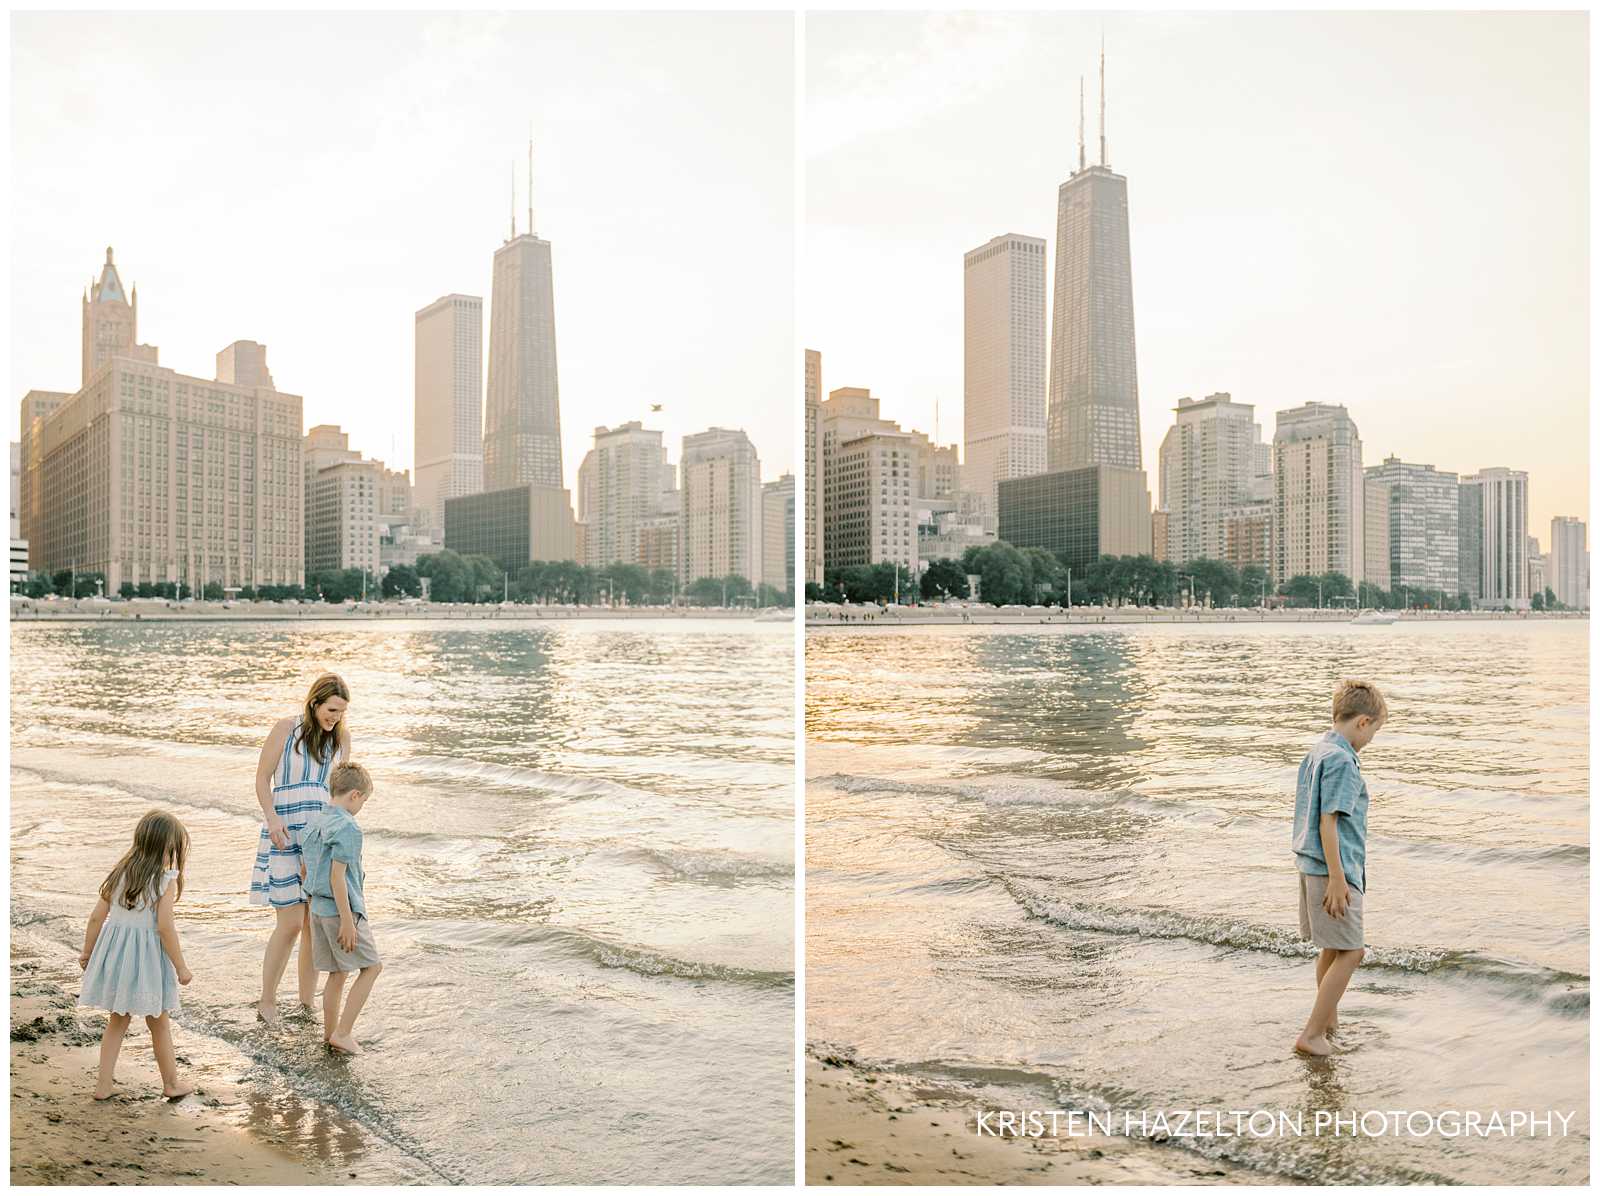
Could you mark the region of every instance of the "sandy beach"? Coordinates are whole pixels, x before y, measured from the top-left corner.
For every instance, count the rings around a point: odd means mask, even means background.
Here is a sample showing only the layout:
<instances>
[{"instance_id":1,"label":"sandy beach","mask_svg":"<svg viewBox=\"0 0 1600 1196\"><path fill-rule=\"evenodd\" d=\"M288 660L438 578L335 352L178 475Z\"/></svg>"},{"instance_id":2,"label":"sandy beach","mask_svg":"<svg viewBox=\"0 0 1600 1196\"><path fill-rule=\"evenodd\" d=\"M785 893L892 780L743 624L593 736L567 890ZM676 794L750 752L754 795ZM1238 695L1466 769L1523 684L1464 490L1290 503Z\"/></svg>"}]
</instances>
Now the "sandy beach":
<instances>
[{"instance_id":1,"label":"sandy beach","mask_svg":"<svg viewBox=\"0 0 1600 1196\"><path fill-rule=\"evenodd\" d=\"M1190 609L1074 606L1070 614L1060 608L1042 607L962 605L887 606L814 603L805 606L804 617L807 628L841 627L851 629L938 625L947 626L1035 625L1078 626L1171 624L1225 625L1351 624L1355 613L1344 609ZM1491 611L1427 611L1398 613L1389 624L1375 624L1373 629L1426 623L1540 622L1587 619L1586 611L1508 613Z\"/></svg>"},{"instance_id":2,"label":"sandy beach","mask_svg":"<svg viewBox=\"0 0 1600 1196\"><path fill-rule=\"evenodd\" d=\"M423 1177L389 1161L375 1172L355 1163L369 1146L360 1128L328 1109L307 1117L305 1108L263 1101L238 1085L200 1077L195 1093L176 1102L164 1099L148 1036L141 1024L129 1033L118 1064L118 1094L105 1103L92 1100L103 1014L79 1008L45 961L24 946L13 948L11 979L11 1052L10 1182L14 1185L192 1184L197 1185L324 1185L416 1181ZM192 1035L180 1027L176 1036L180 1068L191 1062Z\"/></svg>"},{"instance_id":3,"label":"sandy beach","mask_svg":"<svg viewBox=\"0 0 1600 1196\"><path fill-rule=\"evenodd\" d=\"M1276 1184L1288 1180L1202 1158L1182 1150L1115 1137L1013 1139L977 1135L975 1116L981 1109L969 1092L914 1077L866 1069L843 1057L808 1052L806 1060L806 1185L1129 1185Z\"/></svg>"},{"instance_id":4,"label":"sandy beach","mask_svg":"<svg viewBox=\"0 0 1600 1196\"><path fill-rule=\"evenodd\" d=\"M765 622L793 622L794 610L691 607L618 607L523 604L446 604L421 602L373 601L361 603L176 601L156 599L113 600L97 599L30 599L13 596L10 615L12 622L301 622L331 619L361 622L392 621L515 621L537 625L574 620L649 620L694 621L728 619Z\"/></svg>"}]
</instances>

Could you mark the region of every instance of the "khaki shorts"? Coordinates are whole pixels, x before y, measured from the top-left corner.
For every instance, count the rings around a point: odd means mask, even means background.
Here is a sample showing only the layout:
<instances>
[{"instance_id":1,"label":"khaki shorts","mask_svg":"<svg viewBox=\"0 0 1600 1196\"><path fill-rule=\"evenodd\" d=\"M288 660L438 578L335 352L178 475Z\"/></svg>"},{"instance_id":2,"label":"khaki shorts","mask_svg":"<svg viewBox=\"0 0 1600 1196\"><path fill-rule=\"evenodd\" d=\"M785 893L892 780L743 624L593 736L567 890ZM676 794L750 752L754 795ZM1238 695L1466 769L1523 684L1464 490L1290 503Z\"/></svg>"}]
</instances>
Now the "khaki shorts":
<instances>
[{"instance_id":1,"label":"khaki shorts","mask_svg":"<svg viewBox=\"0 0 1600 1196\"><path fill-rule=\"evenodd\" d=\"M1339 950L1354 950L1364 947L1363 908L1363 893L1349 887L1349 903L1343 918L1334 919L1324 908L1323 901L1328 885L1328 877L1298 872L1300 934L1302 938L1309 939L1318 947Z\"/></svg>"},{"instance_id":2,"label":"khaki shorts","mask_svg":"<svg viewBox=\"0 0 1600 1196\"><path fill-rule=\"evenodd\" d=\"M381 963L367 918L359 916L355 919L357 939L354 951L345 951L338 942L339 916L325 917L312 915L310 919L314 968L320 972L354 972Z\"/></svg>"}]
</instances>

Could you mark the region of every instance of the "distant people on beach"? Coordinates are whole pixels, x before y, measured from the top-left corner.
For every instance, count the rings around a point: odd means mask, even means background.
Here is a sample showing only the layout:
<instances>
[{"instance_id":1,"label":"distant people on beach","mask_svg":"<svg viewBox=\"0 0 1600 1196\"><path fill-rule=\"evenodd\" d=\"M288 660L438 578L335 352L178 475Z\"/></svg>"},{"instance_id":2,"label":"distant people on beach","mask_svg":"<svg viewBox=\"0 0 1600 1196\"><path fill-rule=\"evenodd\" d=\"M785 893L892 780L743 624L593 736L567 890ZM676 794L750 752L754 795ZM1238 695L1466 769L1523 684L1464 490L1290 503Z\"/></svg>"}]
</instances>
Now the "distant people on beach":
<instances>
[{"instance_id":1,"label":"distant people on beach","mask_svg":"<svg viewBox=\"0 0 1600 1196\"><path fill-rule=\"evenodd\" d=\"M345 719L351 696L341 677L328 672L314 680L299 715L278 720L263 746L257 767L256 792L263 816L249 888L250 904L271 906L277 917L264 954L258 1018L270 1026L278 1025L276 993L297 939L300 945L297 969L299 1012L310 1013L315 997L315 972L309 909L302 881L302 836L313 818L322 812L329 800L328 779L335 765L350 760L351 738Z\"/></svg>"},{"instance_id":2,"label":"distant people on beach","mask_svg":"<svg viewBox=\"0 0 1600 1196\"><path fill-rule=\"evenodd\" d=\"M94 1100L107 1100L115 1093L115 1067L133 1016L143 1016L149 1030L165 1097L176 1101L194 1090L179 1080L169 1017L180 1010L179 988L190 983L192 975L184 960L174 917L174 906L182 894L190 839L185 827L172 815L153 810L143 816L135 828L132 845L101 883L98 901L90 917L79 963L83 976L79 1005L106 1010L109 1016L101 1044Z\"/></svg>"},{"instance_id":3,"label":"distant people on beach","mask_svg":"<svg viewBox=\"0 0 1600 1196\"><path fill-rule=\"evenodd\" d=\"M1374 739L1388 718L1385 700L1377 687L1365 681L1345 680L1335 690L1332 703L1332 727L1313 744L1298 769L1292 844L1298 875L1300 933L1320 949L1316 962L1317 992L1309 1019L1295 1043L1295 1050L1316 1057L1333 1053L1327 1036L1338 1029L1337 1007L1354 972L1364 957L1364 912L1366 829L1369 795L1357 754Z\"/></svg>"}]
</instances>

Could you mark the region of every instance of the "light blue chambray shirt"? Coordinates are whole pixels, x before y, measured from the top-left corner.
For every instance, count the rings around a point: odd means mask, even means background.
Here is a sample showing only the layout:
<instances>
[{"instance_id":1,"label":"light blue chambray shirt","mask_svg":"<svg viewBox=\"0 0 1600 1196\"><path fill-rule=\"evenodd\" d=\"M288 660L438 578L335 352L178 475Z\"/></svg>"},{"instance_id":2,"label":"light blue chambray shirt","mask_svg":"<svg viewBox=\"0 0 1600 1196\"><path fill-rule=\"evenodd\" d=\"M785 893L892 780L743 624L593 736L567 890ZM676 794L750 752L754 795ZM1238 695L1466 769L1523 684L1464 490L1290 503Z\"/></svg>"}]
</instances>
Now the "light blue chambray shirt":
<instances>
[{"instance_id":1,"label":"light blue chambray shirt","mask_svg":"<svg viewBox=\"0 0 1600 1196\"><path fill-rule=\"evenodd\" d=\"M331 804L313 818L302 837L302 850L306 868L306 890L310 896L311 914L321 917L338 917L339 911L332 894L331 870L334 860L346 864L346 888L352 916L358 919L366 915L363 893L364 878L361 857L363 835L355 819L341 807Z\"/></svg>"},{"instance_id":2,"label":"light blue chambray shirt","mask_svg":"<svg viewBox=\"0 0 1600 1196\"><path fill-rule=\"evenodd\" d=\"M1331 729L1316 742L1300 764L1298 772L1292 845L1298 871L1309 875L1328 876L1328 869L1320 836L1320 818L1325 812L1343 815L1336 820L1341 868L1349 886L1364 894L1366 885L1365 862L1366 824L1369 796L1355 750L1344 736Z\"/></svg>"}]
</instances>

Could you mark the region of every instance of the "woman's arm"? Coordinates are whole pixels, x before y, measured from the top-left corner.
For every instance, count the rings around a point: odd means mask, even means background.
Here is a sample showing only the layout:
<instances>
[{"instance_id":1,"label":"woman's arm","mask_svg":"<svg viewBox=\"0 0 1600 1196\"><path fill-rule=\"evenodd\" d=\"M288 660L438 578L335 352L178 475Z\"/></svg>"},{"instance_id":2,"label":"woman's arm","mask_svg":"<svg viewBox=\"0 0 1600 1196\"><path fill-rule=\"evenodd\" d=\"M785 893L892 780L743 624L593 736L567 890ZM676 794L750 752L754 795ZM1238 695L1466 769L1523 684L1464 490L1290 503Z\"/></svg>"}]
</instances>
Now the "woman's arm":
<instances>
[{"instance_id":1,"label":"woman's arm","mask_svg":"<svg viewBox=\"0 0 1600 1196\"><path fill-rule=\"evenodd\" d=\"M101 897L92 911L87 927L85 943L79 959L80 969L86 968L99 934L109 913L110 906L107 898Z\"/></svg>"},{"instance_id":2,"label":"woman's arm","mask_svg":"<svg viewBox=\"0 0 1600 1196\"><path fill-rule=\"evenodd\" d=\"M180 985L187 985L192 977L182 955L174 914L176 899L176 886L171 884L162 895L158 903L157 922L159 936L164 949L174 966Z\"/></svg>"},{"instance_id":3,"label":"woman's arm","mask_svg":"<svg viewBox=\"0 0 1600 1196\"><path fill-rule=\"evenodd\" d=\"M255 782L256 794L272 844L282 849L289 845L289 838L282 820L275 812L271 792L271 781L283 751L284 746L294 726L294 720L286 717L275 724L262 749L258 764Z\"/></svg>"}]
</instances>

